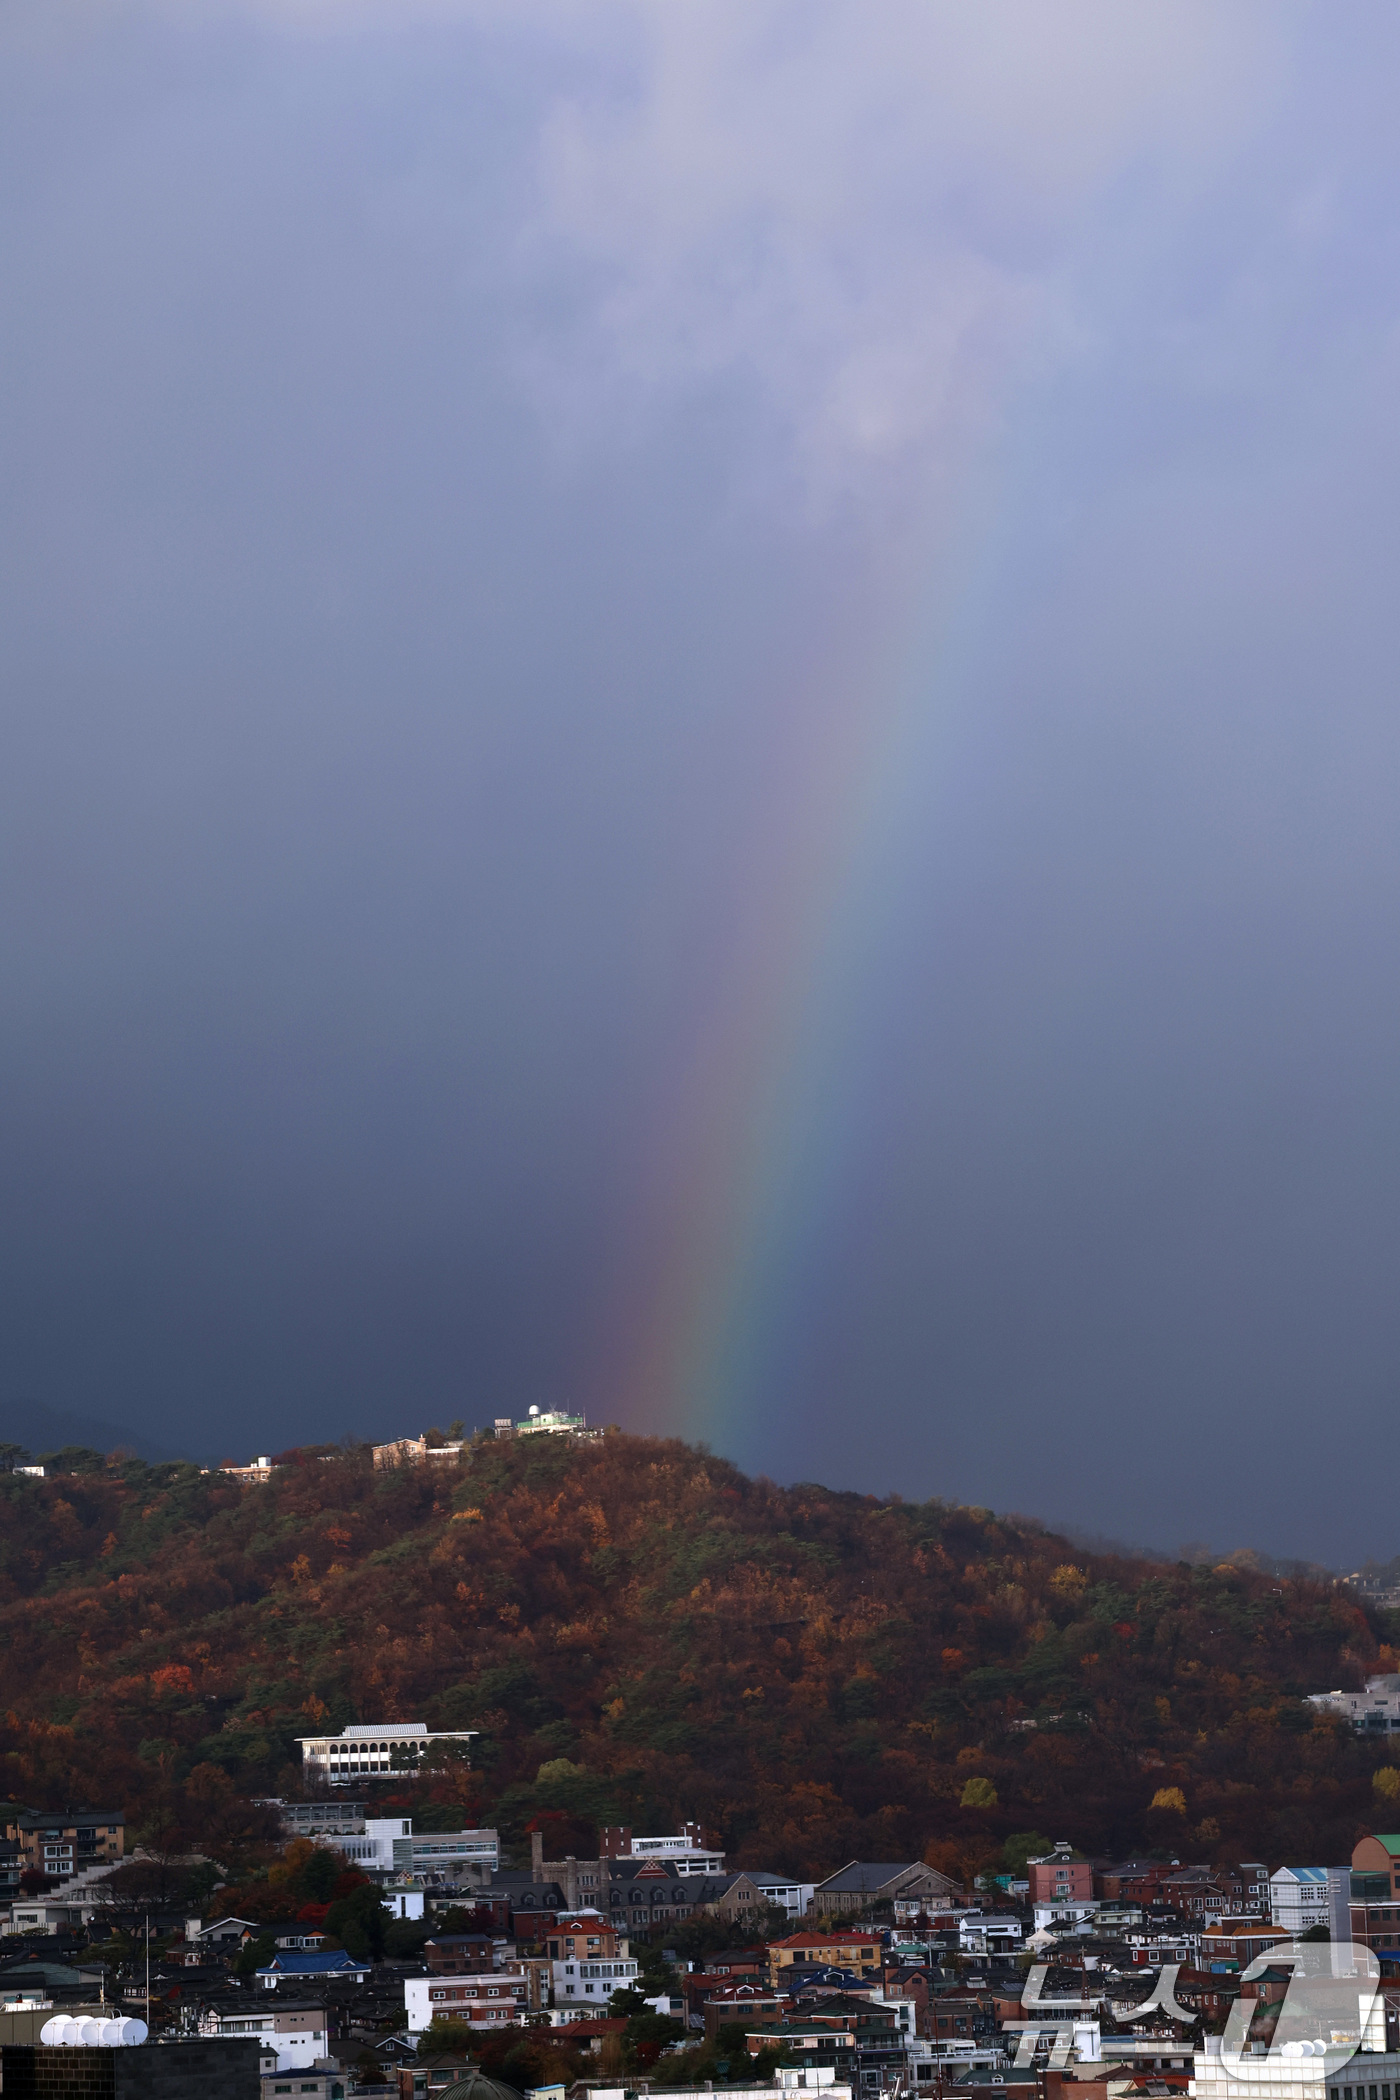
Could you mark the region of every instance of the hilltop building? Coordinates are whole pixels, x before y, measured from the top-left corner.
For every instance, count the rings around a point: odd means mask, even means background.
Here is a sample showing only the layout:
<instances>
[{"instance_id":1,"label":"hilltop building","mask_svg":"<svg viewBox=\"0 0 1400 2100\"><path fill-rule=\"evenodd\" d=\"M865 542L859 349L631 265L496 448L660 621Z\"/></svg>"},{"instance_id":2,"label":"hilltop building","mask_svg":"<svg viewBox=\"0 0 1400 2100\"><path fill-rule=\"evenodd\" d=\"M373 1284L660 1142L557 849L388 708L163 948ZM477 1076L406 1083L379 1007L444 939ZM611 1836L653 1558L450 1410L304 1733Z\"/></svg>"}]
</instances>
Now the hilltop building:
<instances>
[{"instance_id":1,"label":"hilltop building","mask_svg":"<svg viewBox=\"0 0 1400 2100\"><path fill-rule=\"evenodd\" d=\"M369 1779L391 1779L415 1768L431 1745L438 1743L471 1743L479 1730L431 1731L423 1721L352 1724L335 1736L323 1734L297 1739L302 1752L304 1774L308 1782L328 1781L331 1786L353 1784Z\"/></svg>"},{"instance_id":2,"label":"hilltop building","mask_svg":"<svg viewBox=\"0 0 1400 2100\"><path fill-rule=\"evenodd\" d=\"M470 1447L466 1440L447 1440L435 1436L430 1442L428 1431L416 1437L406 1437L373 1446L373 1464L379 1469L399 1464L455 1460Z\"/></svg>"},{"instance_id":3,"label":"hilltop building","mask_svg":"<svg viewBox=\"0 0 1400 2100\"><path fill-rule=\"evenodd\" d=\"M1347 1719L1361 1733L1385 1733L1400 1730L1400 1674L1380 1674L1368 1678L1364 1692L1348 1692L1341 1689L1309 1696L1308 1702L1320 1710L1335 1712Z\"/></svg>"},{"instance_id":4,"label":"hilltop building","mask_svg":"<svg viewBox=\"0 0 1400 2100\"><path fill-rule=\"evenodd\" d=\"M497 1417L493 1424L496 1440L509 1440L537 1434L566 1435L582 1440L593 1440L601 1436L601 1431L589 1430L584 1413L572 1414L558 1410L543 1410L533 1405L524 1420L513 1420L509 1417Z\"/></svg>"}]
</instances>

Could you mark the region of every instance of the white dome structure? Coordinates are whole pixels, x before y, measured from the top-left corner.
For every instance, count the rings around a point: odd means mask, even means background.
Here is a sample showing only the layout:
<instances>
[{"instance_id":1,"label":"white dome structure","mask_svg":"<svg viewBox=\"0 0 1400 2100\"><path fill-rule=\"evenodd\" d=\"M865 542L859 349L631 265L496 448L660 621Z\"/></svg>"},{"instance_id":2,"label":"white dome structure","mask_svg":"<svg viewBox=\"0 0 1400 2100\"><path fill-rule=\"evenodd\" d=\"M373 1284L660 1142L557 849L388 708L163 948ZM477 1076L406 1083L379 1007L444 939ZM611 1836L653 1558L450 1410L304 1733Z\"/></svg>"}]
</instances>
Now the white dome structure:
<instances>
[{"instance_id":1,"label":"white dome structure","mask_svg":"<svg viewBox=\"0 0 1400 2100\"><path fill-rule=\"evenodd\" d=\"M148 2026L143 2020L123 2016L111 2017L59 2014L47 2021L41 2029L39 2038L41 2045L52 2047L107 2047L138 2046L148 2039Z\"/></svg>"}]
</instances>

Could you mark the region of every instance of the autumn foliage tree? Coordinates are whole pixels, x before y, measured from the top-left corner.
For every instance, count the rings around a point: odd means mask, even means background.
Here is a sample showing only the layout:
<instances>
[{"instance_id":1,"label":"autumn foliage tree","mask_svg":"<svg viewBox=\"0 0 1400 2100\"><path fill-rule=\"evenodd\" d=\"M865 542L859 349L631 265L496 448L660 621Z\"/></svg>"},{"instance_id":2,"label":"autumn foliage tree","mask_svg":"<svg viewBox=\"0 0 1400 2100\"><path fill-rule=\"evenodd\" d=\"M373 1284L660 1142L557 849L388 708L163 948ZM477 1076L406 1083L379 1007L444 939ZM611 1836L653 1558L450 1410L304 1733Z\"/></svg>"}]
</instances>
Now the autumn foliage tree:
<instances>
[{"instance_id":1,"label":"autumn foliage tree","mask_svg":"<svg viewBox=\"0 0 1400 2100\"><path fill-rule=\"evenodd\" d=\"M1395 1638L1395 1623L1330 1582L1280 1579L1245 1565L1190 1566L1086 1553L1031 1524L973 1509L773 1485L683 1443L610 1434L597 1444L477 1442L458 1459L376 1469L365 1451L294 1453L265 1486L125 1458L41 1479L0 1471L0 1790L37 1806L110 1802L172 1856L199 1849L226 1865L231 1886L269 1857L277 1822L258 1798L299 1789L298 1734L383 1716L478 1730L469 1766L454 1758L394 1775L376 1798L431 1828L490 1821L518 1848L537 1825L551 1849L588 1850L600 1822L666 1827L692 1816L721 1837L735 1861L815 1875L854 1857L946 1861L959 1878L994 1867L1014 1834L1046 1830L1090 1852L1199 1848L1193 1857L1344 1857L1361 1829L1395 1821L1381 1752L1305 1702L1308 1691L1361 1680Z\"/></svg>"}]
</instances>

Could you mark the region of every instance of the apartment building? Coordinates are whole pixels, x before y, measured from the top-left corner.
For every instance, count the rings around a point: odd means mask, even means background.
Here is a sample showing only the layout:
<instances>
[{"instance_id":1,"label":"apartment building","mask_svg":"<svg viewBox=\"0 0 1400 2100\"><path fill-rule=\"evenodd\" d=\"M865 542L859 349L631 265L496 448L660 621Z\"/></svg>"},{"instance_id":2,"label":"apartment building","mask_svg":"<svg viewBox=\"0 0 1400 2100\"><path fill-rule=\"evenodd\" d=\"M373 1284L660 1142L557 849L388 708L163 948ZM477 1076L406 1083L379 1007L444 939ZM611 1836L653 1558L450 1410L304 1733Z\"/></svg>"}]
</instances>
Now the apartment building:
<instances>
[{"instance_id":1,"label":"apartment building","mask_svg":"<svg viewBox=\"0 0 1400 2100\"><path fill-rule=\"evenodd\" d=\"M117 1863L124 1855L124 1812L75 1808L52 1814L8 1811L3 1831L7 1842L17 1847L20 1872L34 1870L56 1880L65 1880L95 1866Z\"/></svg>"},{"instance_id":2,"label":"apartment building","mask_svg":"<svg viewBox=\"0 0 1400 2100\"><path fill-rule=\"evenodd\" d=\"M1350 1939L1351 1868L1345 1867L1282 1867L1268 1879L1270 1922L1295 1938L1320 1926L1327 1927L1331 1939L1338 1942Z\"/></svg>"},{"instance_id":3,"label":"apartment building","mask_svg":"<svg viewBox=\"0 0 1400 2100\"><path fill-rule=\"evenodd\" d=\"M458 1976L433 1975L405 1978L404 1989L409 2033L424 2033L435 2017L450 2018L477 2027L500 2027L522 2022L529 2008L530 1984L526 1975L507 1969L490 1974L470 1973Z\"/></svg>"}]
</instances>

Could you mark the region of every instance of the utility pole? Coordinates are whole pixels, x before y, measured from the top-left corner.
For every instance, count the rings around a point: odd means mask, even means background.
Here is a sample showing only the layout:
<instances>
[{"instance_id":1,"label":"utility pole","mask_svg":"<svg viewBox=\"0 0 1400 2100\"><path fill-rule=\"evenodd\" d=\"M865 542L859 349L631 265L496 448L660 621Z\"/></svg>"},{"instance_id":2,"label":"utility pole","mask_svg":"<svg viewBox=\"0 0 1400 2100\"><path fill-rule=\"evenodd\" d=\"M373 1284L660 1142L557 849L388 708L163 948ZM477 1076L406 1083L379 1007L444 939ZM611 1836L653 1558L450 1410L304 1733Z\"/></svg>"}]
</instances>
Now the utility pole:
<instances>
[{"instance_id":1,"label":"utility pole","mask_svg":"<svg viewBox=\"0 0 1400 2100\"><path fill-rule=\"evenodd\" d=\"M145 1917L145 2014L146 2024L149 2034L151 2013L150 1996L150 1920L148 1912Z\"/></svg>"}]
</instances>

